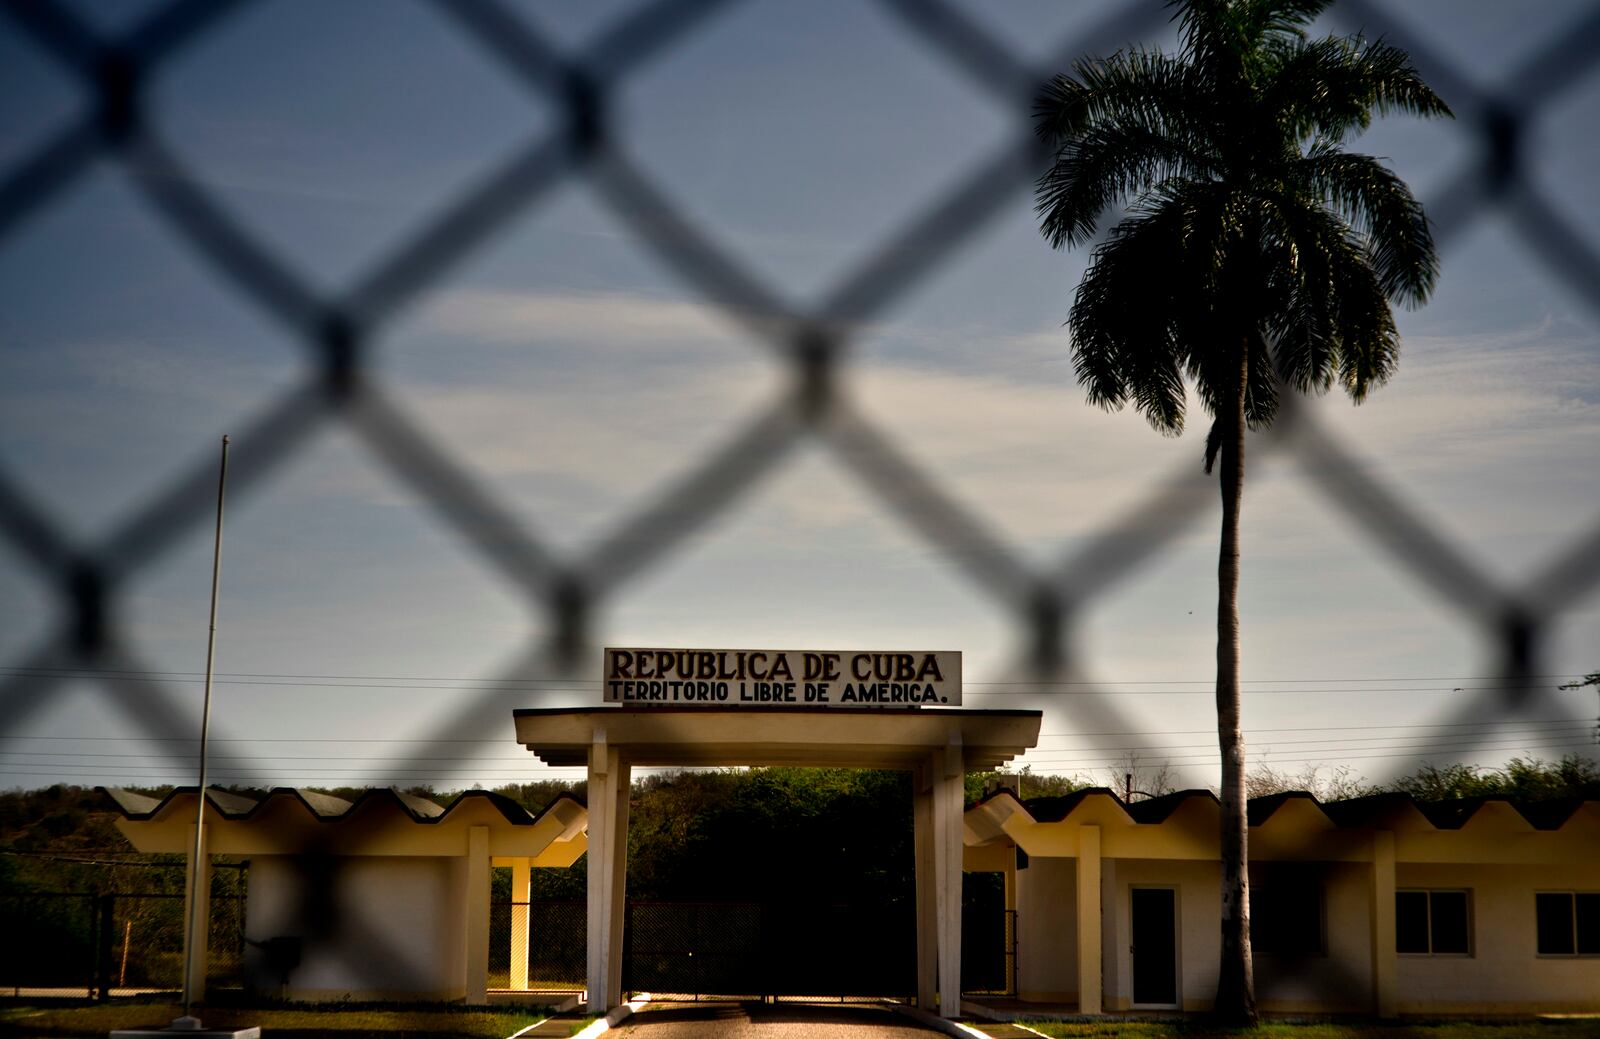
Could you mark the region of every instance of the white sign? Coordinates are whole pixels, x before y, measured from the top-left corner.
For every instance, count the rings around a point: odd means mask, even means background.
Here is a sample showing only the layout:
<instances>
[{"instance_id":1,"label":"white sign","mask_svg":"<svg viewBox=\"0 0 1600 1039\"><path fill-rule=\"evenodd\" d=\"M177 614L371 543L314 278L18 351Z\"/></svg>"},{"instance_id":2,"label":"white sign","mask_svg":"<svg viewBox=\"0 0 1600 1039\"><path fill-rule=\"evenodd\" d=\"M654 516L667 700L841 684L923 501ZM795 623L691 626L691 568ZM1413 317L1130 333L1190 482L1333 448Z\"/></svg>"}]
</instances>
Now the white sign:
<instances>
[{"instance_id":1,"label":"white sign","mask_svg":"<svg viewBox=\"0 0 1600 1039\"><path fill-rule=\"evenodd\" d=\"M605 648L603 682L605 702L645 706L662 705L741 707L796 704L833 707L912 707L961 704L961 652L738 650L643 648Z\"/></svg>"}]
</instances>

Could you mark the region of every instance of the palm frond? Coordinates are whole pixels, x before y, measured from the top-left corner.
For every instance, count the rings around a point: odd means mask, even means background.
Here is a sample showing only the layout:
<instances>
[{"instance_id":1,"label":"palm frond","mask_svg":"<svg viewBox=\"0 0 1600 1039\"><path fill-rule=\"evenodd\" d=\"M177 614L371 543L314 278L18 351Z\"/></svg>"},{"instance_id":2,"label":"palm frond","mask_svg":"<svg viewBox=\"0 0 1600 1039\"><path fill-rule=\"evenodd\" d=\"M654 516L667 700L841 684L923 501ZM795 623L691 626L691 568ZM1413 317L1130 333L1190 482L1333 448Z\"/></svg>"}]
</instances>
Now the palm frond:
<instances>
[{"instance_id":1,"label":"palm frond","mask_svg":"<svg viewBox=\"0 0 1600 1039\"><path fill-rule=\"evenodd\" d=\"M1388 380L1398 361L1399 342L1387 296L1377 276L1369 242L1328 211L1303 207L1283 209L1273 228L1282 237L1284 251L1294 250L1299 259L1297 264L1280 266L1273 295L1285 297L1286 305L1272 316L1267 330L1272 342L1274 367L1286 384L1301 392L1321 392L1337 381L1357 403L1374 387Z\"/></svg>"},{"instance_id":2,"label":"palm frond","mask_svg":"<svg viewBox=\"0 0 1600 1039\"><path fill-rule=\"evenodd\" d=\"M1273 365L1285 382L1299 392L1321 393L1331 386L1339 364L1339 332L1334 311L1333 254L1348 251L1359 258L1361 249L1343 222L1322 207L1299 205L1291 198L1263 208L1263 253L1268 261L1266 331L1273 344Z\"/></svg>"},{"instance_id":3,"label":"palm frond","mask_svg":"<svg viewBox=\"0 0 1600 1039\"><path fill-rule=\"evenodd\" d=\"M1333 288L1337 302L1336 320L1340 331L1340 380L1347 394L1356 403L1362 402L1370 390L1388 381L1398 365L1400 339L1386 294L1375 276L1373 263L1336 263L1333 268Z\"/></svg>"},{"instance_id":4,"label":"palm frond","mask_svg":"<svg viewBox=\"0 0 1600 1039\"><path fill-rule=\"evenodd\" d=\"M1182 278L1152 285L1148 273L1153 263L1182 257L1197 214L1175 199L1119 223L1099 248L1074 300L1068 322L1072 337L1075 370L1092 403L1115 409L1130 403L1161 433L1176 434L1183 430L1186 397L1180 361L1182 344L1191 327L1192 296Z\"/></svg>"},{"instance_id":5,"label":"palm frond","mask_svg":"<svg viewBox=\"0 0 1600 1039\"><path fill-rule=\"evenodd\" d=\"M1248 19L1253 40L1262 45L1269 45L1278 40L1304 40L1306 28L1331 4L1332 0L1253 0L1248 5Z\"/></svg>"},{"instance_id":6,"label":"palm frond","mask_svg":"<svg viewBox=\"0 0 1600 1039\"><path fill-rule=\"evenodd\" d=\"M1041 140L1059 146L1091 127L1111 120L1124 125L1143 126L1161 135L1188 135L1195 122L1194 102L1204 94L1203 84L1197 82L1194 69L1162 53L1133 48L1099 60L1085 60L1075 63L1072 75L1056 75L1040 89L1033 106L1034 130Z\"/></svg>"},{"instance_id":7,"label":"palm frond","mask_svg":"<svg viewBox=\"0 0 1600 1039\"><path fill-rule=\"evenodd\" d=\"M1037 132L1054 148L1054 162L1036 183L1035 201L1045 238L1055 247L1085 244L1108 209L1121 204L1128 212L1096 249L1068 316L1075 370L1091 401L1108 409L1131 405L1162 433L1183 429L1186 381L1213 416L1232 391L1245 360L1244 419L1254 429L1273 421L1282 392L1321 393L1338 384L1358 402L1394 372L1400 346L1390 302L1414 305L1428 298L1439 274L1427 217L1405 184L1375 158L1343 152L1343 139L1386 111L1448 116L1449 108L1421 81L1401 50L1351 36L1307 40L1307 29L1329 0L1178 0L1173 6L1184 38L1178 57L1138 49L1079 64L1042 90L1035 111Z\"/></svg>"},{"instance_id":8,"label":"palm frond","mask_svg":"<svg viewBox=\"0 0 1600 1039\"><path fill-rule=\"evenodd\" d=\"M1277 415L1280 403L1279 384L1272 362L1270 348L1266 338L1259 329L1252 328L1245 339L1250 354L1245 399L1245 409L1248 428L1254 431L1261 431L1270 427Z\"/></svg>"},{"instance_id":9,"label":"palm frond","mask_svg":"<svg viewBox=\"0 0 1600 1039\"><path fill-rule=\"evenodd\" d=\"M1216 163L1185 141L1162 135L1144 126L1109 123L1090 127L1075 138L1036 183L1035 208L1041 219L1041 231L1054 248L1079 245L1091 238L1101 214L1111 205L1128 203L1151 185L1174 179L1206 178L1217 175Z\"/></svg>"},{"instance_id":10,"label":"palm frond","mask_svg":"<svg viewBox=\"0 0 1600 1039\"><path fill-rule=\"evenodd\" d=\"M1248 350L1249 356L1245 394L1245 416L1248 427L1253 430L1269 428L1280 406L1277 378L1273 370L1270 352L1264 337L1252 329L1235 325L1204 339L1190 338L1189 343L1201 346L1187 350L1186 370L1206 411L1213 416L1218 416L1228 392L1237 380L1241 350Z\"/></svg>"},{"instance_id":11,"label":"palm frond","mask_svg":"<svg viewBox=\"0 0 1600 1039\"><path fill-rule=\"evenodd\" d=\"M1352 153L1330 152L1310 156L1293 164L1287 172L1287 181L1313 197L1322 198L1372 244L1371 259L1380 285L1388 298L1408 306L1420 305L1430 295L1438 276L1438 262L1429 225L1422 207L1407 185L1374 157Z\"/></svg>"},{"instance_id":12,"label":"palm frond","mask_svg":"<svg viewBox=\"0 0 1600 1039\"><path fill-rule=\"evenodd\" d=\"M1179 9L1176 16L1183 39L1183 56L1195 65L1219 71L1236 62L1247 45L1245 26L1241 25L1240 5L1229 0L1177 0L1172 5Z\"/></svg>"},{"instance_id":13,"label":"palm frond","mask_svg":"<svg viewBox=\"0 0 1600 1039\"><path fill-rule=\"evenodd\" d=\"M1278 112L1287 130L1296 138L1316 137L1337 143L1352 131L1366 130L1374 114L1409 113L1420 117L1451 116L1450 108L1421 80L1403 51L1381 42L1369 43L1358 37L1328 37L1282 50L1267 81L1262 84L1261 103L1266 110Z\"/></svg>"}]
</instances>

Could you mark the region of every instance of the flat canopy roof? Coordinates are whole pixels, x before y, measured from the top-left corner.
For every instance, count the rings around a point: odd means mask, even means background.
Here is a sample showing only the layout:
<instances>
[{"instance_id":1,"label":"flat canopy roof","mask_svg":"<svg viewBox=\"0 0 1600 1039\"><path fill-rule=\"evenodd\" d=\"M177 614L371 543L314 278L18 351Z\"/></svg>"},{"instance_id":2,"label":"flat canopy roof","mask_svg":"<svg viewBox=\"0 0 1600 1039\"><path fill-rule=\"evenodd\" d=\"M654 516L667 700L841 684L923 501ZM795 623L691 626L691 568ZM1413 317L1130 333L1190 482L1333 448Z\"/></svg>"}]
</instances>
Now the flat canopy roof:
<instances>
[{"instance_id":1,"label":"flat canopy roof","mask_svg":"<svg viewBox=\"0 0 1600 1039\"><path fill-rule=\"evenodd\" d=\"M871 708L776 706L728 708L667 705L514 710L516 739L551 766L585 765L597 733L629 763L644 766L780 765L820 767L911 768L925 762L931 752L959 743L967 771L992 771L1036 745L1043 712L1028 710L975 710L940 708Z\"/></svg>"}]
</instances>

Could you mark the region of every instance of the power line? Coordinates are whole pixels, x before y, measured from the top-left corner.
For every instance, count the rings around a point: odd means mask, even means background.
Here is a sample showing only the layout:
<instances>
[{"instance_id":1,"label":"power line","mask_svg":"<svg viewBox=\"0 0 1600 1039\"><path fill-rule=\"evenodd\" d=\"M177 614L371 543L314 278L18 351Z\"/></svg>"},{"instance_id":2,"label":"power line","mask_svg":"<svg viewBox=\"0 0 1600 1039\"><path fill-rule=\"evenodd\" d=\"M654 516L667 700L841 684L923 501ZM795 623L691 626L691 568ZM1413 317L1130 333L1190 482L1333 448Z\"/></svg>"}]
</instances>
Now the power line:
<instances>
[{"instance_id":1,"label":"power line","mask_svg":"<svg viewBox=\"0 0 1600 1039\"><path fill-rule=\"evenodd\" d=\"M1440 737L1445 742L1353 748L1321 747L1301 753L1324 755L1320 757L1278 758L1268 746L1257 751L1256 761L1324 761L1333 754L1344 760L1377 757L1423 757L1448 753L1495 752L1518 749L1554 749L1591 746L1591 740L1571 740L1564 731L1504 736L1481 741L1457 736ZM1128 754L1168 755L1162 760L1169 764L1207 763L1214 760L1214 748L1201 744L1098 748L1080 753L1027 753L1026 759L1036 764L1081 765L1118 762ZM187 775L173 765L45 761L6 761L21 768L0 768L2 773L99 776L142 775L148 778L166 775ZM352 760L352 768L318 766L317 775L347 778L368 775L461 775L465 778L479 778L479 763L471 759L441 758L418 760L462 763L435 767L409 764L390 774L380 762L405 759L352 759L311 757L285 760ZM234 778L252 778L278 770L270 764L247 766L235 763L218 765L218 773ZM480 763L486 768L499 764L521 762L538 773L550 768L535 760L495 758ZM22 771L26 769L50 769L43 773ZM1172 756L1171 751L1200 751ZM1294 745L1320 741L1285 741Z\"/></svg>"},{"instance_id":2,"label":"power line","mask_svg":"<svg viewBox=\"0 0 1600 1039\"><path fill-rule=\"evenodd\" d=\"M1588 730L1594 723L1580 718L1568 722L1493 724L1487 726L1491 731L1483 735L1504 738L1523 736L1549 736ZM1442 733L1431 735L1407 733L1387 736L1345 737L1324 736L1301 740L1275 740L1275 744L1328 744L1327 750L1334 751L1346 744L1361 750L1360 744L1409 739L1427 741L1458 739L1472 734ZM124 753L43 750L35 751L0 749L0 757L45 757L55 759L145 759L166 757L158 752ZM488 757L452 756L371 755L359 759L365 761L445 762L493 762L526 763L529 757L499 755ZM351 761L347 755L299 755L262 752L251 758L234 758L233 761ZM1105 751L1205 749L1215 744L1203 744L1122 746L1081 748L1085 750ZM1066 747L1040 748L1048 753L1072 750ZM1166 734L1205 734L1209 730L1193 730ZM1137 736L1164 735L1151 732L1123 734ZM1315 731L1289 728L1259 731ZM1049 734L1074 738L1088 738L1069 734Z\"/></svg>"},{"instance_id":3,"label":"power line","mask_svg":"<svg viewBox=\"0 0 1600 1039\"><path fill-rule=\"evenodd\" d=\"M1517 685L1440 686L1391 686L1364 688L1273 688L1241 689L1242 696L1281 695L1307 696L1358 695L1385 695L1401 693L1466 694L1483 692L1504 693L1528 693L1546 691L1554 687ZM1014 689L975 692L977 697L1076 696L1214 696L1213 688L1181 689L1061 689L1040 687L1035 689Z\"/></svg>"},{"instance_id":4,"label":"power line","mask_svg":"<svg viewBox=\"0 0 1600 1039\"><path fill-rule=\"evenodd\" d=\"M1417 739L1429 742L1412 743L1407 746L1423 748L1437 741L1457 742L1474 738L1471 733L1443 733L1435 736L1418 736L1408 735L1336 738L1324 737L1300 740L1292 739L1271 741L1271 745L1300 745L1323 744L1328 745L1318 749L1334 752L1344 749L1370 749L1361 745L1386 741ZM1046 753L1066 752L1075 750L1116 751L1156 751L1202 749L1217 749L1214 741L1210 743L1190 744L1164 744L1129 746L1072 748L1064 747L1045 748ZM1569 733L1587 731L1588 725L1550 727L1519 732L1482 733L1486 739L1497 741L1524 738L1545 738L1563 736Z\"/></svg>"},{"instance_id":5,"label":"power line","mask_svg":"<svg viewBox=\"0 0 1600 1039\"><path fill-rule=\"evenodd\" d=\"M0 755L11 757L23 756L30 757L112 759L145 759L156 758L169 761L173 759L155 753L133 754L114 754L83 752L45 751L22 751L0 750ZM528 763L532 758L531 754L516 757L498 756L478 758L470 757L416 757L405 755L377 755L359 758L364 761L439 761ZM241 761L257 760L278 761L347 761L355 759L342 755L284 755L268 754L255 758L218 759Z\"/></svg>"},{"instance_id":6,"label":"power line","mask_svg":"<svg viewBox=\"0 0 1600 1039\"><path fill-rule=\"evenodd\" d=\"M1487 722L1441 722L1406 724L1372 724L1337 726L1301 726L1252 728L1245 730L1247 736L1255 733L1274 732L1349 731L1355 730L1483 727L1496 728L1508 723L1497 721ZM1215 735L1215 727L1195 730L1170 730L1106 731L1075 733L1041 733L1039 738L1052 737L1067 737L1165 735ZM1526 719L1512 724L1595 724L1594 719L1578 718Z\"/></svg>"},{"instance_id":7,"label":"power line","mask_svg":"<svg viewBox=\"0 0 1600 1039\"><path fill-rule=\"evenodd\" d=\"M218 679L240 680L236 684L346 683L469 683L481 686L550 686L572 691L591 690L602 686L605 680L570 677L548 678L505 678L457 676L410 676L334 673L217 672ZM1577 672L1573 674L1394 676L1241 679L1241 685L1350 684L1384 682L1504 682L1508 680L1571 680L1585 677ZM143 669L110 669L87 667L0 666L0 673L28 677L75 677L112 680L201 680L202 672ZM1215 676L1194 679L1090 680L1028 680L964 682L965 687L1000 687L1023 686L1046 688L1125 686L1194 685L1214 686ZM436 686L402 686L427 690ZM370 688L386 688L390 686L375 685Z\"/></svg>"},{"instance_id":8,"label":"power line","mask_svg":"<svg viewBox=\"0 0 1600 1039\"><path fill-rule=\"evenodd\" d=\"M356 776L332 776L321 773L292 773L274 778L274 786L387 786L406 783L436 783L450 780L450 776L434 775L412 778L401 773L386 773L376 770L365 780ZM463 773L461 780L485 781L489 783L538 783L550 772L587 772L587 765L538 765L541 772L524 775L484 775L459 768L453 772ZM61 780L86 775L78 770L35 768L0 768L0 775L52 776ZM154 786L167 786L159 781L163 775L170 776L181 784L192 779L188 772L167 772L133 776L140 784L148 781ZM678 772L677 768L662 767L658 768L635 768L634 775L652 775L659 772ZM126 772L105 772L92 775L85 778L106 778L134 774ZM253 772L233 778L254 778Z\"/></svg>"},{"instance_id":9,"label":"power line","mask_svg":"<svg viewBox=\"0 0 1600 1039\"><path fill-rule=\"evenodd\" d=\"M1315 762L1328 763L1328 756L1337 754L1339 761L1383 757L1409 757L1422 758L1444 754L1498 753L1519 749L1546 750L1595 746L1592 741L1587 739L1556 742L1523 741L1515 740L1505 743L1461 743L1430 747L1390 748L1367 748L1376 751L1395 750L1395 753L1352 753L1333 750L1320 757L1276 758L1267 749L1257 753L1252 759L1257 765L1274 761ZM1098 754L1089 756L1063 757L1026 755L1030 761L1060 765L1100 763L1115 763L1123 758L1108 758ZM1214 747L1210 754L1191 754L1162 759L1165 764L1193 764L1215 762L1217 753ZM1134 752L1158 751L1162 748L1129 748Z\"/></svg>"},{"instance_id":10,"label":"power line","mask_svg":"<svg viewBox=\"0 0 1600 1039\"><path fill-rule=\"evenodd\" d=\"M280 737L276 738L248 737L213 738L207 741L213 743L430 743L445 744L449 743L488 744L503 746L509 742L506 738L490 739L443 738L427 737L403 738ZM0 740L31 739L35 740L90 741L177 742L198 743L198 737L104 736L20 735L0 735Z\"/></svg>"},{"instance_id":11,"label":"power line","mask_svg":"<svg viewBox=\"0 0 1600 1039\"><path fill-rule=\"evenodd\" d=\"M1266 727L1246 729L1246 737L1260 733L1424 729L1485 728L1499 730L1508 725L1536 726L1555 725L1594 725L1595 720L1583 717L1564 717L1520 720L1511 722L1433 722L1425 723ZM510 741L505 738L445 738L425 737L246 737L216 738L209 742L263 744L459 744L505 746ZM0 734L0 741L108 742L155 743L197 743L197 737L155 737L139 735L113 736L71 736L48 734ZM1040 738L1076 738L1189 735L1207 735L1216 733L1214 728L1180 730L1131 730L1040 733Z\"/></svg>"},{"instance_id":12,"label":"power line","mask_svg":"<svg viewBox=\"0 0 1600 1039\"><path fill-rule=\"evenodd\" d=\"M89 777L129 775L150 778L163 775L176 776L191 784L193 777L189 769L155 765L83 765L49 762L7 762L0 765L0 772L23 774L26 769L44 770L50 775L82 775ZM478 770L468 766L432 767L428 766L389 768L378 765L344 768L316 766L308 771L318 775L387 775L434 773L465 774L474 779L481 772L507 773L513 770L503 768ZM283 777L301 774L300 770L292 769L279 770L224 767L218 773L229 779L271 779L276 782ZM586 765L564 766L550 766L535 761L527 763L528 773L519 773L519 779L535 775L550 768L587 769ZM263 775L276 771L276 776Z\"/></svg>"}]
</instances>

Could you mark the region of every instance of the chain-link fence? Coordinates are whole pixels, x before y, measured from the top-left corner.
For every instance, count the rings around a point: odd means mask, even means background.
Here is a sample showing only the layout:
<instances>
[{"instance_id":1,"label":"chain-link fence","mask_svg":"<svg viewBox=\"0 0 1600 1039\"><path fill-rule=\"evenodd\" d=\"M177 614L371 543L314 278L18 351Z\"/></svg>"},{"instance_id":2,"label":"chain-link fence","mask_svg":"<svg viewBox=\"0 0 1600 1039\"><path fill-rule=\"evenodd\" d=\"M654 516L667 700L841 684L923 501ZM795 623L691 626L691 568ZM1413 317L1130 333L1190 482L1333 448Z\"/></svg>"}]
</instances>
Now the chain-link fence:
<instances>
[{"instance_id":1,"label":"chain-link fence","mask_svg":"<svg viewBox=\"0 0 1600 1039\"><path fill-rule=\"evenodd\" d=\"M741 261L636 158L615 115L620 94L649 67L745 6L718 0L660 0L635 5L580 46L566 46L510 5L489 0L437 0L430 6L493 71L552 117L479 182L439 209L344 291L327 291L200 176L170 139L151 89L166 70L260 4L175 0L108 31L58 2L15 0L2 9L26 50L68 77L85 100L79 111L0 171L0 250L74 196L103 162L115 167L152 217L208 272L217 290L245 303L310 358L305 372L236 438L234 494L249 496L330 425L350 433L530 609L542 640L511 668L464 694L433 733L439 742L484 736L483 710L543 682L591 676L600 611L616 605L646 570L673 557L809 444L861 478L876 503L967 582L1023 644L1013 674L1042 684L1082 677L1072 653L1086 607L1171 546L1186 522L1211 506L1214 488L1195 481L1154 483L1136 521L1115 520L1064 558L1038 564L946 485L849 394L847 362L861 329L949 266L1008 208L1027 205L1030 187L1046 159L1023 116L1039 83L1080 55L1105 53L1160 31L1168 12L1153 3L1117 5L1065 35L1043 60L1026 59L961 6L941 0L880 0L905 41L1019 117L994 151L832 281L813 306ZM678 480L581 551L562 551L523 520L465 454L446 449L387 386L375 359L394 318L430 295L500 227L538 211L571 182L581 182L643 254L662 264L783 368L784 392ZM216 478L210 459L168 483L151 487L135 514L98 540L87 540L16 473L0 469L0 539L42 583L36 614L52 616L45 634L11 659L0 681L0 719L16 732L84 675L130 732L162 741L192 739L190 700L146 660L127 630L129 586L159 569L210 525ZM1579 517L1579 535L1544 564L1511 577L1452 543L1417 502L1379 481L1302 408L1281 421L1270 449L1299 463L1327 501L1353 519L1371 553L1399 575L1448 601L1496 665L1494 681L1466 690L1435 721L1463 734L1453 748L1465 754L1491 739L1494 724L1548 710L1545 655L1558 627L1592 594L1600 577L1600 521ZM1589 7L1488 86L1461 60L1373 0L1344 0L1334 17L1401 46L1456 110L1461 158L1430 208L1445 255L1481 222L1500 218L1540 271L1600 315L1600 252L1554 200L1529 143L1543 114L1582 97L1600 51L1600 7ZM1069 724L1085 732L1135 733L1141 727L1111 698L1072 697L1059 704ZM93 944L90 904L62 902L63 930ZM425 750L393 761L394 772L426 768ZM648 957L634 930L633 963Z\"/></svg>"},{"instance_id":2,"label":"chain-link fence","mask_svg":"<svg viewBox=\"0 0 1600 1039\"><path fill-rule=\"evenodd\" d=\"M578 901L535 901L531 902L497 902L490 908L488 986L492 990L510 989L543 992L565 992L582 991L586 984L587 927L586 904Z\"/></svg>"},{"instance_id":3,"label":"chain-link fence","mask_svg":"<svg viewBox=\"0 0 1600 1039\"><path fill-rule=\"evenodd\" d=\"M122 893L85 894L32 892L0 895L0 929L7 937L0 954L0 994L17 997L74 996L93 998L175 992L181 988L183 949L184 904L182 895ZM212 898L207 983L214 990L239 989L243 983L245 898L218 894Z\"/></svg>"},{"instance_id":4,"label":"chain-link fence","mask_svg":"<svg viewBox=\"0 0 1600 1039\"><path fill-rule=\"evenodd\" d=\"M1016 911L990 904L976 903L969 897L963 907L962 932L962 984L964 993L987 995L1017 995L1017 978Z\"/></svg>"}]
</instances>

